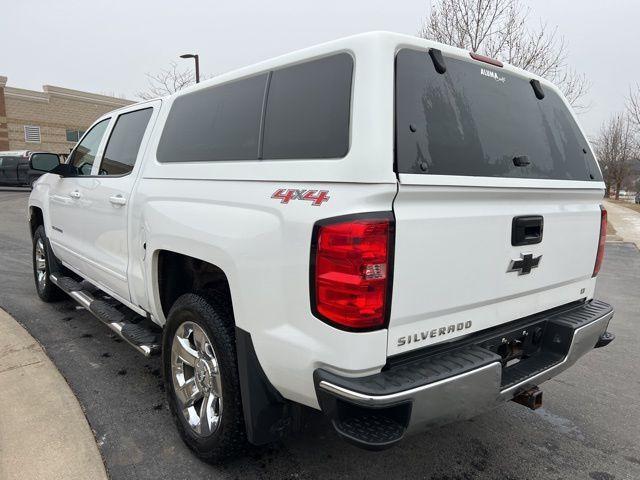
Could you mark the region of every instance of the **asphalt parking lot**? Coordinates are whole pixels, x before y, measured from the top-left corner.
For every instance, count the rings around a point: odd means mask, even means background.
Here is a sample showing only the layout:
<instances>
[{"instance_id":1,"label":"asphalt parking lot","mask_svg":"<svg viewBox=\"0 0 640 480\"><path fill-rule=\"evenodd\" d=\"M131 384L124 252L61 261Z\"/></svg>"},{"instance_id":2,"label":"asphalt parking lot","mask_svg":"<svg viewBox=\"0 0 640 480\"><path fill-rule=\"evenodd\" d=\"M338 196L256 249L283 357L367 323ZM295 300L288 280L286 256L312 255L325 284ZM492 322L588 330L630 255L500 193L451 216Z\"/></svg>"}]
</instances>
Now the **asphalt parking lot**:
<instances>
[{"instance_id":1,"label":"asphalt parking lot","mask_svg":"<svg viewBox=\"0 0 640 480\"><path fill-rule=\"evenodd\" d=\"M604 266L598 282L598 297L616 306L616 315L609 327L618 337L608 348L593 351L571 369L543 385L544 407L534 413L512 402L472 420L439 428L410 438L391 450L377 453L362 451L339 440L321 416L310 418L304 432L287 439L280 445L254 451L247 457L221 467L208 466L194 457L179 439L166 406L158 358L146 359L118 339L104 325L70 301L44 305L35 294L31 269L31 246L26 221L27 191L0 187L0 306L9 312L39 341L72 388L84 409L111 479L264 478L422 478L443 480L464 479L583 479L604 480L640 478L640 332L640 254L633 244L608 244Z\"/></svg>"}]
</instances>

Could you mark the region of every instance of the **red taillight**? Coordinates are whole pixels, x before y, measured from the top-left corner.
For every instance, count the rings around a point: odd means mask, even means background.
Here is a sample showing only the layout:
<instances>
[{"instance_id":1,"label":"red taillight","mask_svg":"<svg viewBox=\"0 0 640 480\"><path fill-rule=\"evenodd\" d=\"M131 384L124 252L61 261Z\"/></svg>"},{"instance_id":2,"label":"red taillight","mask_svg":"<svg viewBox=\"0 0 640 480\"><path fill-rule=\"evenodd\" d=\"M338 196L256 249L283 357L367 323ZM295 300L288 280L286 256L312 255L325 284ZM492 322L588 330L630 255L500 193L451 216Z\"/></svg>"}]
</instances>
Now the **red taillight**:
<instances>
[{"instance_id":1,"label":"red taillight","mask_svg":"<svg viewBox=\"0 0 640 480\"><path fill-rule=\"evenodd\" d=\"M311 266L311 296L313 313L319 318L341 328L352 330L369 330L383 327L386 322L390 296L390 282L392 266L392 245L394 230L394 222L391 212L374 216L353 216L327 220L315 225L312 243Z\"/></svg>"},{"instance_id":2,"label":"red taillight","mask_svg":"<svg viewBox=\"0 0 640 480\"><path fill-rule=\"evenodd\" d=\"M601 205L600 207L601 211L601 216L600 233L597 253L596 260L592 276L595 277L598 273L600 269L603 259L605 247L606 240L607 222L607 212L605 208Z\"/></svg>"},{"instance_id":3,"label":"red taillight","mask_svg":"<svg viewBox=\"0 0 640 480\"><path fill-rule=\"evenodd\" d=\"M482 55L472 52L470 52L470 57L474 59L475 60L490 64L499 67L503 67L503 63L501 61Z\"/></svg>"}]
</instances>

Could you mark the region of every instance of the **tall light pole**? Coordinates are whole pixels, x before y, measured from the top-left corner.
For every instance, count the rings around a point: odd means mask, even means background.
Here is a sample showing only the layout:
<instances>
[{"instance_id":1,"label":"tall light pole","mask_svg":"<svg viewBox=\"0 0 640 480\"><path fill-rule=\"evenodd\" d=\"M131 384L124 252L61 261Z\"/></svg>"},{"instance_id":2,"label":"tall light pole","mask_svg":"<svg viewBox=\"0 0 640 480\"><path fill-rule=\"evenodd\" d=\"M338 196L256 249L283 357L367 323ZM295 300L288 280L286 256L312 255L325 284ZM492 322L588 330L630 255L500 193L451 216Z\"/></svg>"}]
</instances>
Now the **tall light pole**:
<instances>
[{"instance_id":1,"label":"tall light pole","mask_svg":"<svg viewBox=\"0 0 640 480\"><path fill-rule=\"evenodd\" d=\"M199 72L199 55L197 54L182 54L184 55L180 55L180 58L188 59L189 58L193 58L195 61L195 69L196 83L199 83L200 79Z\"/></svg>"}]
</instances>

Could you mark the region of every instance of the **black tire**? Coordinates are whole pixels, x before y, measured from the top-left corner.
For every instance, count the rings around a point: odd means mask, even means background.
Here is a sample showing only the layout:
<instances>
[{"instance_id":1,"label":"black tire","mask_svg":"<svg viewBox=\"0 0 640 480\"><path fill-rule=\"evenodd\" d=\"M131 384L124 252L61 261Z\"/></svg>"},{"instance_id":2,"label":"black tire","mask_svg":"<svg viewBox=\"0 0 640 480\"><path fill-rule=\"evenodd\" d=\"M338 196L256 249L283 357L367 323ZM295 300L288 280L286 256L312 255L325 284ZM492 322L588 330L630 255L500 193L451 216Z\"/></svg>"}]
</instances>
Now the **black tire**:
<instances>
[{"instance_id":1,"label":"black tire","mask_svg":"<svg viewBox=\"0 0 640 480\"><path fill-rule=\"evenodd\" d=\"M42 301L49 303L61 300L66 297L64 292L57 287L50 279L50 266L46 252L47 244L44 226L40 225L35 231L33 237L32 254L34 279L37 293ZM44 275L39 279L39 273L36 255L40 253L40 249L44 249Z\"/></svg>"},{"instance_id":2,"label":"black tire","mask_svg":"<svg viewBox=\"0 0 640 480\"><path fill-rule=\"evenodd\" d=\"M244 422L236 355L234 321L230 306L226 302L190 293L178 298L170 310L163 334L162 360L166 391L171 412L183 441L200 458L209 463L217 463L244 453L248 447ZM188 423L179 407L172 374L172 345L177 329L186 322L193 322L203 329L213 347L221 376L223 408L217 428L209 436L202 436L196 433Z\"/></svg>"}]
</instances>

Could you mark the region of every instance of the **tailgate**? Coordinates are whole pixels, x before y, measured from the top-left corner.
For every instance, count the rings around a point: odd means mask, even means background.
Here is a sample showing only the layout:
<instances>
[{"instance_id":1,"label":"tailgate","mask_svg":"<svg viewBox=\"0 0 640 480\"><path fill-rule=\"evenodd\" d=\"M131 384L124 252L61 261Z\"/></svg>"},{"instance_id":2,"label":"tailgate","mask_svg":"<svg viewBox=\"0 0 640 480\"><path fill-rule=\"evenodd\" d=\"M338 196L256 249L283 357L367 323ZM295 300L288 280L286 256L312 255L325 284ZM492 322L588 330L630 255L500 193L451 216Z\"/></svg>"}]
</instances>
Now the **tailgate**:
<instances>
[{"instance_id":1,"label":"tailgate","mask_svg":"<svg viewBox=\"0 0 640 480\"><path fill-rule=\"evenodd\" d=\"M449 340L593 295L594 282L591 278L596 257L600 223L599 190L536 190L410 185L402 182L394 206L396 221L396 239L393 294L389 330L388 356ZM522 216L543 218L542 239L539 243L519 246L512 245L513 219ZM529 255L539 265L511 264Z\"/></svg>"}]
</instances>

